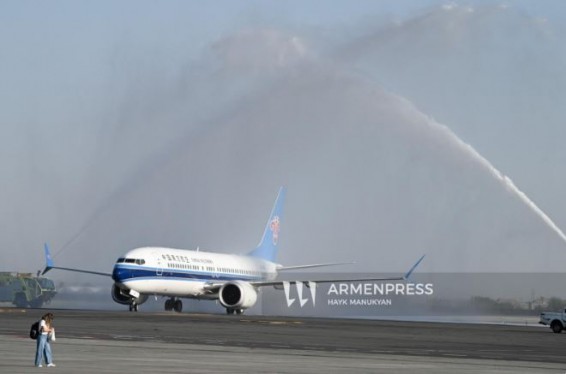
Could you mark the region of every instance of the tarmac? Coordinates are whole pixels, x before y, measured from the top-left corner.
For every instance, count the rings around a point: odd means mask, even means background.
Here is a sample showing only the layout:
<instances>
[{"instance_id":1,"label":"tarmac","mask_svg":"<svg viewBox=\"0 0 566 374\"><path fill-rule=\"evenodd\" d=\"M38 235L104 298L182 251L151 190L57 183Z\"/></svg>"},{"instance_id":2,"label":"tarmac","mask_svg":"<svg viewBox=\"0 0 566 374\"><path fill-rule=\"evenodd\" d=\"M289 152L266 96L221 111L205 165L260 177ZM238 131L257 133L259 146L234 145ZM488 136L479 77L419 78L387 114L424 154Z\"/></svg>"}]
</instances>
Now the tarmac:
<instances>
[{"instance_id":1,"label":"tarmac","mask_svg":"<svg viewBox=\"0 0 566 374\"><path fill-rule=\"evenodd\" d=\"M56 371L60 373L153 373L157 372L178 373L222 373L226 372L267 373L557 373L566 373L566 356L562 345L566 335L552 333L548 328L492 325L307 318L269 317L182 313L114 312L78 310L49 310L55 314L54 326L57 332L57 341L52 344L56 368L34 368L35 341L29 338L30 325L48 310L26 310L3 307L0 311L0 373L28 373L40 370Z\"/></svg>"}]
</instances>

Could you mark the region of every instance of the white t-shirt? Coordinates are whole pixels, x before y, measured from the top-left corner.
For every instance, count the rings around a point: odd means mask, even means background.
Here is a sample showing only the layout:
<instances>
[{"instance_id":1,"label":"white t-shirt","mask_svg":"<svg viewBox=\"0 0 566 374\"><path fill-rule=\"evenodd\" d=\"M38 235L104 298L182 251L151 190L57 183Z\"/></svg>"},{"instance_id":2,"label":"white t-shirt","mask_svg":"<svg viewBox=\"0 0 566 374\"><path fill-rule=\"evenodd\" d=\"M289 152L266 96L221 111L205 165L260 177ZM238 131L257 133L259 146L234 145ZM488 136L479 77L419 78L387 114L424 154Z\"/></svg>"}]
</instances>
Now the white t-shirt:
<instances>
[{"instance_id":1,"label":"white t-shirt","mask_svg":"<svg viewBox=\"0 0 566 374\"><path fill-rule=\"evenodd\" d=\"M42 335L47 335L48 333L49 332L45 331L46 327L46 321L42 319L41 319L39 327L39 331L40 330Z\"/></svg>"}]
</instances>

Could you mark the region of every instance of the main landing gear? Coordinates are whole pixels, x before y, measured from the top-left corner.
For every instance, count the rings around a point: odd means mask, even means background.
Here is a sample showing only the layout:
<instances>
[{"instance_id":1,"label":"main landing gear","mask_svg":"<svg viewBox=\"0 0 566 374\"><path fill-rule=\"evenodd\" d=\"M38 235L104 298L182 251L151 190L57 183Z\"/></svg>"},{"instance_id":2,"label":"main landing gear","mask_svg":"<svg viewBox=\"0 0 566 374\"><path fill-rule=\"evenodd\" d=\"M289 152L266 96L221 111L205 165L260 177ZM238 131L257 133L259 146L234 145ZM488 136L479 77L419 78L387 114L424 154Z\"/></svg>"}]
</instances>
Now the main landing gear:
<instances>
[{"instance_id":1,"label":"main landing gear","mask_svg":"<svg viewBox=\"0 0 566 374\"><path fill-rule=\"evenodd\" d=\"M229 315L231 315L235 313L238 315L239 315L243 314L244 310L245 309L240 309L226 308L226 313Z\"/></svg>"},{"instance_id":2,"label":"main landing gear","mask_svg":"<svg viewBox=\"0 0 566 374\"><path fill-rule=\"evenodd\" d=\"M178 313L182 312L182 308L183 308L182 302L180 299L170 298L165 301L164 310L169 311L173 310Z\"/></svg>"},{"instance_id":3,"label":"main landing gear","mask_svg":"<svg viewBox=\"0 0 566 374\"><path fill-rule=\"evenodd\" d=\"M138 304L134 302L132 302L129 306L129 310L130 312L134 311L132 312L137 312L138 310Z\"/></svg>"}]
</instances>

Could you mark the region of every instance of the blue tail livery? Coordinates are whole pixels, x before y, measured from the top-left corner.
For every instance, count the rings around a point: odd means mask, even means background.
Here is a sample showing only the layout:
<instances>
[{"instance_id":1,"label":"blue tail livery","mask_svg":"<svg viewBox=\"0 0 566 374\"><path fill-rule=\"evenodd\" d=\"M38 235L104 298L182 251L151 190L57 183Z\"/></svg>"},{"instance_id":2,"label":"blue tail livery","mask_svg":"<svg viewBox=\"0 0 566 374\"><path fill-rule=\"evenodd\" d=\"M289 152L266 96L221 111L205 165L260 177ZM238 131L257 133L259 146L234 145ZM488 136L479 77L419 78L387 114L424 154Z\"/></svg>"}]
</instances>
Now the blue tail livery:
<instances>
[{"instance_id":1,"label":"blue tail livery","mask_svg":"<svg viewBox=\"0 0 566 374\"><path fill-rule=\"evenodd\" d=\"M283 215L283 207L285 199L286 191L285 187L281 187L266 225L264 231L261 241L255 249L249 253L249 256L256 257L267 261L274 262L276 261L278 251L279 237Z\"/></svg>"}]
</instances>

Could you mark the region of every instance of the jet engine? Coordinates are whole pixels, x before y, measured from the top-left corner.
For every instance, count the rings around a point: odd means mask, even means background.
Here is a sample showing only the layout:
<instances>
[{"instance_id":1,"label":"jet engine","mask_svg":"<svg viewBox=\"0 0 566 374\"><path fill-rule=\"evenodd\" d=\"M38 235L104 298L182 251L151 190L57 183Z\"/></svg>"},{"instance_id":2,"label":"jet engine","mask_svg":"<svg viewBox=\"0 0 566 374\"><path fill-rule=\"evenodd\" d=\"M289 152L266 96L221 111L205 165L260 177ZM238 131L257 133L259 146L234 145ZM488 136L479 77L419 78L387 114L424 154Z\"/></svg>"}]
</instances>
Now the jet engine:
<instances>
[{"instance_id":1,"label":"jet engine","mask_svg":"<svg viewBox=\"0 0 566 374\"><path fill-rule=\"evenodd\" d=\"M238 310L250 308L256 303L258 294L256 289L248 283L239 281L227 282L220 288L219 295L219 301L225 308L229 308L233 310Z\"/></svg>"},{"instance_id":2,"label":"jet engine","mask_svg":"<svg viewBox=\"0 0 566 374\"><path fill-rule=\"evenodd\" d=\"M137 298L130 294L130 289L123 289L114 284L111 291L112 299L117 303L125 305L131 305L134 300L135 304L139 305L147 301L148 297L147 295L140 294Z\"/></svg>"}]
</instances>

